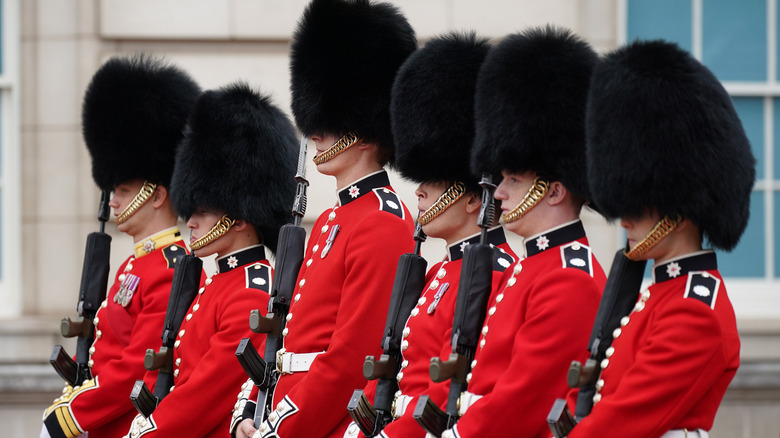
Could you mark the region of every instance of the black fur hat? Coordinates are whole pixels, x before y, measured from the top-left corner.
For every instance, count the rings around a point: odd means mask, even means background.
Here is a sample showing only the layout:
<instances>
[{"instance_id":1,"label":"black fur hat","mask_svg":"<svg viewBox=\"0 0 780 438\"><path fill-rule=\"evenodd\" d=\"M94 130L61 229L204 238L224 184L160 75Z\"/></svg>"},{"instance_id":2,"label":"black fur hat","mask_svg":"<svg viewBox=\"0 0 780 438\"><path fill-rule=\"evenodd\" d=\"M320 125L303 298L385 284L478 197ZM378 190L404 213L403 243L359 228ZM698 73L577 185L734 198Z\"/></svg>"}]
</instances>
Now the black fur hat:
<instances>
[{"instance_id":1,"label":"black fur hat","mask_svg":"<svg viewBox=\"0 0 780 438\"><path fill-rule=\"evenodd\" d=\"M117 185L131 180L140 179L165 186L169 186L174 164L175 149L182 137L188 113L200 92L199 86L182 70L150 55L140 54L127 57L114 57L107 61L94 75L86 91L82 108L83 137L92 159L92 177L100 189L111 191Z\"/></svg>"},{"instance_id":2,"label":"black fur hat","mask_svg":"<svg viewBox=\"0 0 780 438\"><path fill-rule=\"evenodd\" d=\"M392 89L391 116L393 132L396 144L396 159L395 166L404 177L417 182L456 181L464 182L470 191L479 191L478 181L470 172L469 163L474 137L474 95L479 68L489 49L487 40L478 38L473 34L461 34L453 33L433 39L409 57L398 72Z\"/></svg>"},{"instance_id":3,"label":"black fur hat","mask_svg":"<svg viewBox=\"0 0 780 438\"><path fill-rule=\"evenodd\" d=\"M472 160L472 170L477 176L485 171L496 174L504 170L515 172L533 171L550 179L562 182L568 190L586 201L591 200L587 182L585 160L585 109L589 81L598 57L588 43L567 30L548 26L510 35L491 49L480 71L476 99L476 137Z\"/></svg>"},{"instance_id":4,"label":"black fur hat","mask_svg":"<svg viewBox=\"0 0 780 438\"><path fill-rule=\"evenodd\" d=\"M689 54L674 44L659 40L632 43L609 54L594 71L587 116L589 180L596 202L608 219L641 215L648 209L656 209L660 216L689 218L714 246L729 250L736 245L748 222L750 194L755 180L755 162L748 140L728 94L712 73Z\"/></svg>"},{"instance_id":5,"label":"black fur hat","mask_svg":"<svg viewBox=\"0 0 780 438\"><path fill-rule=\"evenodd\" d=\"M382 148L393 149L389 109L391 88L396 72L403 62L417 47L414 31L397 8L387 3L373 3L368 0L313 0L306 9L293 36L290 59L292 102L292 111L298 128L306 135L321 133L339 136L349 131L355 132L364 140L377 143Z\"/></svg>"},{"instance_id":6,"label":"black fur hat","mask_svg":"<svg viewBox=\"0 0 780 438\"><path fill-rule=\"evenodd\" d=\"M190 115L187 131L177 154L171 189L173 205L180 217L189 218L198 207L212 208L224 212L233 219L245 219L263 234L265 245L275 252L280 226L292 221L291 209L295 193L295 177L298 145L294 128L287 116L271 103L269 98L261 96L244 83L237 83L215 90L205 91L197 101Z\"/></svg>"}]
</instances>

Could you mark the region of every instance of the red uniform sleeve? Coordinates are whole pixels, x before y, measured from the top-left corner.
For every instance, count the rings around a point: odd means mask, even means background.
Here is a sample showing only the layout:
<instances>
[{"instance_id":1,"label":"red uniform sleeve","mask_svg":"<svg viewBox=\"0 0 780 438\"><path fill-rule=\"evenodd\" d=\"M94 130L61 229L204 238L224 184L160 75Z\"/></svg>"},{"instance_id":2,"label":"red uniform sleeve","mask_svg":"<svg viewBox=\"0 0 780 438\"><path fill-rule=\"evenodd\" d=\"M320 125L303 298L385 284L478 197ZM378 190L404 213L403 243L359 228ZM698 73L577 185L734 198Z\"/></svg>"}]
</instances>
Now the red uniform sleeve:
<instances>
[{"instance_id":1,"label":"red uniform sleeve","mask_svg":"<svg viewBox=\"0 0 780 438\"><path fill-rule=\"evenodd\" d=\"M142 309L134 323L128 345L123 348L120 356L105 363L100 370L98 377L99 387L78 394L71 403L72 411L81 428L87 431L97 428L123 414L135 410L129 398L135 382L147 373L143 363L146 350L150 348L159 349L161 342L161 333L167 307L173 272L173 269L157 269L143 276L141 286L145 289L142 294L137 294L135 299L142 299ZM156 383L156 371L150 379L146 379L147 385Z\"/></svg>"},{"instance_id":2,"label":"red uniform sleeve","mask_svg":"<svg viewBox=\"0 0 780 438\"><path fill-rule=\"evenodd\" d=\"M196 366L186 383L175 387L173 391L162 400L151 417L158 429L142 435L167 437L180 436L204 436L215 430L227 435L237 391L247 378L235 356L236 347L240 339L250 337L258 351L264 351L265 335L251 332L247 322L247 316L251 310L258 308L259 291L255 289L245 289L231 294L231 300L220 300L221 308L216 309L216 332L208 339L201 342L208 342L208 349Z\"/></svg>"},{"instance_id":3,"label":"red uniform sleeve","mask_svg":"<svg viewBox=\"0 0 780 438\"><path fill-rule=\"evenodd\" d=\"M384 326L397 264L400 255L414 250L409 224L405 221L380 210L367 216L358 225L347 244L345 266L346 276L341 294L334 332L326 352L318 356L305 376L289 391L288 396L300 410L279 424L279 437L298 437L297 431L306 430L313 436L324 436L345 420L347 403L355 388L365 387L366 381L362 374L362 366L367 354L380 355L379 343ZM324 404L342 407L341 409L323 409Z\"/></svg>"},{"instance_id":4,"label":"red uniform sleeve","mask_svg":"<svg viewBox=\"0 0 780 438\"><path fill-rule=\"evenodd\" d=\"M505 372L496 381L492 391L474 403L456 424L459 437L505 436L548 437L550 433L546 420L547 413L556 398L564 396L568 389L565 377L572 360L583 360L591 328L600 301L601 289L591 276L577 269L562 269L538 278L529 294L527 311L522 325L518 327L511 350L511 361Z\"/></svg>"},{"instance_id":5,"label":"red uniform sleeve","mask_svg":"<svg viewBox=\"0 0 780 438\"><path fill-rule=\"evenodd\" d=\"M678 427L683 416L691 410L713 386L728 367L727 345L733 345L734 339L724 339L721 327L714 312L709 307L694 299L682 299L672 301L657 313L648 340L637 352L634 364L617 382L606 382L619 385L614 393L604 397L593 409L570 433L570 438L603 436L607 433L612 436L629 437L659 437L669 430Z\"/></svg>"}]
</instances>

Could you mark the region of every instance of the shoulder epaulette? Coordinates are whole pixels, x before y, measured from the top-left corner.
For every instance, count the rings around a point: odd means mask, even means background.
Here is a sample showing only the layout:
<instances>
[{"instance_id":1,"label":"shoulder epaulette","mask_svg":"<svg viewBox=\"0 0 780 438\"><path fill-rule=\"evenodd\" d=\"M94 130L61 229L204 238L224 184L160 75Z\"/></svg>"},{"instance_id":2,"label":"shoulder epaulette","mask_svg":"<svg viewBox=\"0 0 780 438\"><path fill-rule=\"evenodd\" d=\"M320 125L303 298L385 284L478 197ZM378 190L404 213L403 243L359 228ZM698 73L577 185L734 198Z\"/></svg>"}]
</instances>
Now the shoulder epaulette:
<instances>
[{"instance_id":1,"label":"shoulder epaulette","mask_svg":"<svg viewBox=\"0 0 780 438\"><path fill-rule=\"evenodd\" d=\"M501 248L494 246L493 251L494 257L493 270L499 272L504 272L508 267L512 265L515 261L514 257L502 250Z\"/></svg>"},{"instance_id":2,"label":"shoulder epaulette","mask_svg":"<svg viewBox=\"0 0 780 438\"><path fill-rule=\"evenodd\" d=\"M171 244L163 249L162 253L167 263L168 269L174 268L179 256L180 257L186 255L186 250L184 247L177 244Z\"/></svg>"},{"instance_id":3,"label":"shoulder epaulette","mask_svg":"<svg viewBox=\"0 0 780 438\"><path fill-rule=\"evenodd\" d=\"M379 210L391 213L402 219L405 219L405 213L402 202L396 193L386 188L377 188L373 190L379 200Z\"/></svg>"},{"instance_id":4,"label":"shoulder epaulette","mask_svg":"<svg viewBox=\"0 0 780 438\"><path fill-rule=\"evenodd\" d=\"M261 290L270 294L271 282L271 267L260 262L245 266L246 288L251 288Z\"/></svg>"},{"instance_id":5,"label":"shoulder epaulette","mask_svg":"<svg viewBox=\"0 0 780 438\"><path fill-rule=\"evenodd\" d=\"M560 250L563 268L572 268L579 269L587 273L592 277L593 275L591 248L578 242L572 242L566 245L562 245Z\"/></svg>"},{"instance_id":6,"label":"shoulder epaulette","mask_svg":"<svg viewBox=\"0 0 780 438\"><path fill-rule=\"evenodd\" d=\"M705 271L689 272L685 289L684 298L693 298L707 304L710 308L714 309L721 280Z\"/></svg>"}]
</instances>

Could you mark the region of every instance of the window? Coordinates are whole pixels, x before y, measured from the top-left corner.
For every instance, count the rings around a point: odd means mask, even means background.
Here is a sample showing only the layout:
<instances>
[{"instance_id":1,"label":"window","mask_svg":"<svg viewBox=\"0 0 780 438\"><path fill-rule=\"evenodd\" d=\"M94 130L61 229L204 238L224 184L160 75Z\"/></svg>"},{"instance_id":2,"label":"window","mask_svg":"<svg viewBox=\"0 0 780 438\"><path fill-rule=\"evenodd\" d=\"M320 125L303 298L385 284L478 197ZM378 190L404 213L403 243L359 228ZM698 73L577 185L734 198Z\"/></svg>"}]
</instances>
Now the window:
<instances>
[{"instance_id":1,"label":"window","mask_svg":"<svg viewBox=\"0 0 780 438\"><path fill-rule=\"evenodd\" d=\"M739 317L780 317L780 190L780 132L775 132L775 126L780 127L780 85L778 79L778 21L777 0L753 0L738 2L727 0L622 0L618 20L623 41L661 38L678 43L714 72L729 92L751 143L757 162L756 172L757 180L751 198L750 222L737 248L732 253L718 252L719 269L727 279L729 294Z\"/></svg>"},{"instance_id":2,"label":"window","mask_svg":"<svg viewBox=\"0 0 780 438\"><path fill-rule=\"evenodd\" d=\"M18 83L19 55L19 27L20 19L19 2L15 0L0 0L0 304L0 316L19 316L22 310L21 295L21 170L21 156L19 135L20 131L19 122L20 109L18 96L20 88Z\"/></svg>"}]
</instances>

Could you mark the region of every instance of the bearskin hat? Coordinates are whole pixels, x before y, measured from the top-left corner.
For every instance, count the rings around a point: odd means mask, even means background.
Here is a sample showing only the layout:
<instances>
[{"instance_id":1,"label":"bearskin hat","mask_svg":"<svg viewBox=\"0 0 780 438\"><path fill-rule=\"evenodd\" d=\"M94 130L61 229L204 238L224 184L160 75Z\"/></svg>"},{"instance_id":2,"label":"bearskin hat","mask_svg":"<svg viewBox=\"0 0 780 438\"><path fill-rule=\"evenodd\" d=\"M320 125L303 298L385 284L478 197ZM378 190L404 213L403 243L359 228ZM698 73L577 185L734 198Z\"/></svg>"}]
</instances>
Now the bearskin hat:
<instances>
[{"instance_id":1,"label":"bearskin hat","mask_svg":"<svg viewBox=\"0 0 780 438\"><path fill-rule=\"evenodd\" d=\"M497 174L504 170L517 173L532 171L547 178L562 182L570 192L587 201L591 200L588 188L585 163L585 110L589 81L598 57L588 43L567 30L548 26L511 35L492 48L482 66L478 79L476 99L476 136L472 159L472 170L476 176L486 171Z\"/></svg>"},{"instance_id":2,"label":"bearskin hat","mask_svg":"<svg viewBox=\"0 0 780 438\"><path fill-rule=\"evenodd\" d=\"M382 148L393 149L389 110L391 88L396 72L403 62L417 47L414 31L397 8L387 3L373 3L368 0L313 0L306 9L293 36L290 59L292 102L292 111L298 128L306 135L318 133L341 135L349 131L355 132L364 140L377 143Z\"/></svg>"},{"instance_id":3,"label":"bearskin hat","mask_svg":"<svg viewBox=\"0 0 780 438\"><path fill-rule=\"evenodd\" d=\"M224 212L233 219L245 219L263 234L264 244L275 252L279 228L292 220L291 210L295 192L295 177L298 145L294 128L288 117L265 97L252 90L247 84L238 82L216 90L205 91L196 102L189 118L187 131L177 154L171 189L173 205L179 215L188 219L198 207L212 208Z\"/></svg>"},{"instance_id":4,"label":"bearskin hat","mask_svg":"<svg viewBox=\"0 0 780 438\"><path fill-rule=\"evenodd\" d=\"M474 138L474 95L479 68L489 49L487 39L479 39L473 34L461 34L453 33L430 40L425 46L414 53L404 62L397 75L392 89L391 112L392 127L396 146L396 168L405 178L418 182L453 181L464 182L470 191L480 190L477 179L472 176L469 166L470 154Z\"/></svg>"},{"instance_id":5,"label":"bearskin hat","mask_svg":"<svg viewBox=\"0 0 780 438\"><path fill-rule=\"evenodd\" d=\"M111 58L96 72L86 90L82 108L83 137L92 159L92 177L101 190L111 191L117 185L131 180L140 179L165 186L169 186L174 164L175 150L182 136L188 113L200 92L199 86L183 71L159 58L144 54Z\"/></svg>"},{"instance_id":6,"label":"bearskin hat","mask_svg":"<svg viewBox=\"0 0 780 438\"><path fill-rule=\"evenodd\" d=\"M748 140L728 94L713 74L689 54L674 44L659 40L635 42L610 53L595 70L590 93L587 122L589 181L597 204L608 218L640 216L648 210L656 210L660 216L689 218L714 246L727 250L733 249L748 223L750 195L755 178L755 162Z\"/></svg>"}]
</instances>

